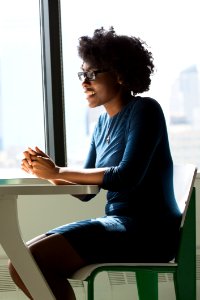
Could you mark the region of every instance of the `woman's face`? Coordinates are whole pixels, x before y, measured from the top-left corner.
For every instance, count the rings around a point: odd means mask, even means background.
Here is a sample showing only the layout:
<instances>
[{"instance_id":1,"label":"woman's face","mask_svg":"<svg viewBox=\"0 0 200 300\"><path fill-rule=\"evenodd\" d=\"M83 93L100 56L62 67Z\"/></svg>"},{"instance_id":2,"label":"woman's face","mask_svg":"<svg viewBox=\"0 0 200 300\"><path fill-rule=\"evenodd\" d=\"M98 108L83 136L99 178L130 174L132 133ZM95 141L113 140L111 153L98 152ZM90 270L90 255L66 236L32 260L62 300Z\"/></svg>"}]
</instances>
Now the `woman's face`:
<instances>
[{"instance_id":1,"label":"woman's face","mask_svg":"<svg viewBox=\"0 0 200 300\"><path fill-rule=\"evenodd\" d=\"M86 98L90 107L93 108L102 105L106 106L115 102L120 96L121 90L121 86L118 81L116 75L111 72L107 71L103 71L105 72L100 72L95 75L95 79L93 80L89 80L89 78L85 77L83 83L82 81L82 86L86 95ZM83 72L94 71L99 71L99 70L89 67L91 66L83 62L83 64L82 68Z\"/></svg>"}]
</instances>

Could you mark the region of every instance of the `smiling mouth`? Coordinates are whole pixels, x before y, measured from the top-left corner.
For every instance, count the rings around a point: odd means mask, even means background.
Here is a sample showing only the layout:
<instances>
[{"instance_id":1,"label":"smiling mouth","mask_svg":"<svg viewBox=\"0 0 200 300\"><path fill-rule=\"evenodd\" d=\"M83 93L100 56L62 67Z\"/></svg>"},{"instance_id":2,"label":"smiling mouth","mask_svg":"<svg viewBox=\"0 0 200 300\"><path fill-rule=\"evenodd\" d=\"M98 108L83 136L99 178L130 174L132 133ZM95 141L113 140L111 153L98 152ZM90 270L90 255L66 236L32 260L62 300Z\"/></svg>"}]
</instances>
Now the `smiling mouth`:
<instances>
[{"instance_id":1,"label":"smiling mouth","mask_svg":"<svg viewBox=\"0 0 200 300\"><path fill-rule=\"evenodd\" d=\"M95 91L91 90L86 90L88 89L84 90L84 93L88 96L92 96L96 94Z\"/></svg>"}]
</instances>

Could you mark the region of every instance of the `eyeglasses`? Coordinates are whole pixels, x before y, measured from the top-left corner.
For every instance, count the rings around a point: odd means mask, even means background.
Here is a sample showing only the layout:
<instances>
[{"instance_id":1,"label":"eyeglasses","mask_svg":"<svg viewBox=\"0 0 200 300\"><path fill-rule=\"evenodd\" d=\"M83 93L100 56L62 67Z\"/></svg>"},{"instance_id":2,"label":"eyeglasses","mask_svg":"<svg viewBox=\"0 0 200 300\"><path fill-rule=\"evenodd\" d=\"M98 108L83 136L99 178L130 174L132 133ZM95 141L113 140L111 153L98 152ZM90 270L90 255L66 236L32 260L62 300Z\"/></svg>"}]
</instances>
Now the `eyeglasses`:
<instances>
[{"instance_id":1,"label":"eyeglasses","mask_svg":"<svg viewBox=\"0 0 200 300\"><path fill-rule=\"evenodd\" d=\"M97 70L93 71L90 71L78 72L78 77L80 81L86 81L84 80L93 81L96 79L96 75L100 73L107 72L107 70Z\"/></svg>"}]
</instances>

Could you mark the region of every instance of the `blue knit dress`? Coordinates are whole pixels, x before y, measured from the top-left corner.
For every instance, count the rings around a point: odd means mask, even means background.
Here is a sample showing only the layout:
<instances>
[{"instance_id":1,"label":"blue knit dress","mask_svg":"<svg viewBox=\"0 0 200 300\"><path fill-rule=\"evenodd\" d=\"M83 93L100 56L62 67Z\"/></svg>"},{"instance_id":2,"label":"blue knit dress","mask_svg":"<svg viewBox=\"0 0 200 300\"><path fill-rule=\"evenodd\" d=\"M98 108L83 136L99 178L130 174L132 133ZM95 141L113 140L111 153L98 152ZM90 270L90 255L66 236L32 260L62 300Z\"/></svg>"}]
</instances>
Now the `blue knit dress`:
<instances>
[{"instance_id":1,"label":"blue knit dress","mask_svg":"<svg viewBox=\"0 0 200 300\"><path fill-rule=\"evenodd\" d=\"M107 198L104 216L93 219L84 220L64 225L50 231L46 234L60 233L68 240L79 254L87 263L108 262L158 262L169 261L174 258L179 237L179 231L181 215L175 199L173 187L173 163L170 150L165 119L163 112L157 101L151 98L138 96L133 98L121 111L112 117L105 113L100 116L92 137L89 153L85 163L85 168L91 168L108 167L104 175L103 182L101 188L107 190ZM86 195L83 201L88 201L96 196Z\"/></svg>"}]
</instances>

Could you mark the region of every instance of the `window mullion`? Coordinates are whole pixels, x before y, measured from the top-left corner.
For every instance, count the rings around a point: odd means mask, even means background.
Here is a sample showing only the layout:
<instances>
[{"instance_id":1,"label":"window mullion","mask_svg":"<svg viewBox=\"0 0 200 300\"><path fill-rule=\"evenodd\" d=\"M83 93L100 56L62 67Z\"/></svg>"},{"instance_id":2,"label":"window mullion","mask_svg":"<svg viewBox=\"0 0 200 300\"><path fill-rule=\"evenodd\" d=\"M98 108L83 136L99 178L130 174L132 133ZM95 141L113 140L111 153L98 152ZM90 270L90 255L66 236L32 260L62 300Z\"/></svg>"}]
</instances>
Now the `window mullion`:
<instances>
[{"instance_id":1,"label":"window mullion","mask_svg":"<svg viewBox=\"0 0 200 300\"><path fill-rule=\"evenodd\" d=\"M66 152L65 114L64 99L63 72L62 55L62 46L61 25L60 2L59 0L40 0L41 20L41 30L42 50L43 82L45 125L46 147L47 152L55 161L57 165L66 165L67 161Z\"/></svg>"}]
</instances>

